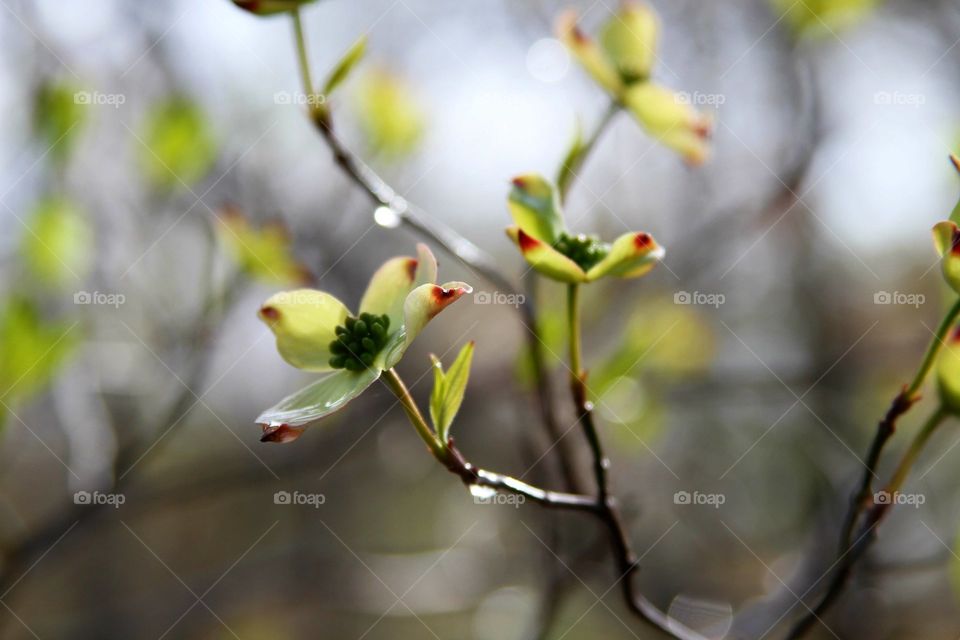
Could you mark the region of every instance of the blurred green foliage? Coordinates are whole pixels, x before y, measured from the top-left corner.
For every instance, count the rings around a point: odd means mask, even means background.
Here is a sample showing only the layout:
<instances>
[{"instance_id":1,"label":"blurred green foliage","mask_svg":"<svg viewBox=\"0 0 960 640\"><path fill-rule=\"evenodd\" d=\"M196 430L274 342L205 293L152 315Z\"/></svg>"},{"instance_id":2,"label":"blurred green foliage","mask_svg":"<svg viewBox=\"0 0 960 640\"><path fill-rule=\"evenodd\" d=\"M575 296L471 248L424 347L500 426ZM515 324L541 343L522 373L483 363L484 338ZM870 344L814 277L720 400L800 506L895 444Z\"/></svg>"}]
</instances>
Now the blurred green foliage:
<instances>
[{"instance_id":1,"label":"blurred green foliage","mask_svg":"<svg viewBox=\"0 0 960 640\"><path fill-rule=\"evenodd\" d=\"M37 204L27 224L28 229L23 238L22 248L24 263L43 285L60 288L84 276L90 268L93 233L83 213L69 200L59 197L48 197Z\"/></svg>"},{"instance_id":2,"label":"blurred green foliage","mask_svg":"<svg viewBox=\"0 0 960 640\"><path fill-rule=\"evenodd\" d=\"M48 81L39 86L34 97L33 126L38 139L49 148L49 155L56 162L61 163L69 157L79 133L82 129L87 117L86 106L78 98L80 91L76 86L60 81Z\"/></svg>"},{"instance_id":3,"label":"blurred green foliage","mask_svg":"<svg viewBox=\"0 0 960 640\"><path fill-rule=\"evenodd\" d=\"M879 5L880 0L805 0L801 1L791 0L772 0L774 8L783 15L786 21L798 35L819 36L830 35L837 31L844 29L860 21Z\"/></svg>"},{"instance_id":4,"label":"blurred green foliage","mask_svg":"<svg viewBox=\"0 0 960 640\"><path fill-rule=\"evenodd\" d=\"M358 112L361 127L371 147L377 152L389 158L398 158L413 151L421 140L425 128L423 112L415 100L410 89L398 76L381 68L368 71L360 81Z\"/></svg>"},{"instance_id":5,"label":"blurred green foliage","mask_svg":"<svg viewBox=\"0 0 960 640\"><path fill-rule=\"evenodd\" d=\"M279 222L266 224L255 228L239 209L232 207L227 207L218 218L217 232L228 252L243 272L252 277L268 283L283 284L308 284L314 277L305 266L294 259L289 236L286 227Z\"/></svg>"},{"instance_id":6,"label":"blurred green foliage","mask_svg":"<svg viewBox=\"0 0 960 640\"><path fill-rule=\"evenodd\" d=\"M73 331L74 325L63 323L48 323L42 318L39 310L34 302L22 296L12 296L2 303L0 314L0 400L8 407L12 407L30 397L51 380L79 341L79 335ZM1 425L5 416L4 411L0 416Z\"/></svg>"},{"instance_id":7,"label":"blurred green foliage","mask_svg":"<svg viewBox=\"0 0 960 640\"><path fill-rule=\"evenodd\" d=\"M158 103L148 112L142 136L146 148L141 148L141 160L144 171L152 186L163 191L175 190L181 187L190 188L210 171L216 159L217 146L207 118L199 106L184 97L177 97Z\"/></svg>"}]
</instances>

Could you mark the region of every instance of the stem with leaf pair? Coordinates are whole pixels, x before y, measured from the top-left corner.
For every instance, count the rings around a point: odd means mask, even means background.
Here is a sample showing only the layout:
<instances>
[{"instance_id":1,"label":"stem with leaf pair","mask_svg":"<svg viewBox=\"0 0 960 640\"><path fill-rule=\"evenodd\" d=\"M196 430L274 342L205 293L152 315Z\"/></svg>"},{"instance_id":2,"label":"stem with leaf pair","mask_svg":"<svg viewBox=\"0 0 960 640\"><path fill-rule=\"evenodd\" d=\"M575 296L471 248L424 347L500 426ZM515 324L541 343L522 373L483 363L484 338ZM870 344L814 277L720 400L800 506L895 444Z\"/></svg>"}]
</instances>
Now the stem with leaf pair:
<instances>
[{"instance_id":1,"label":"stem with leaf pair","mask_svg":"<svg viewBox=\"0 0 960 640\"><path fill-rule=\"evenodd\" d=\"M596 511L596 503L591 497L576 494L551 491L539 488L512 477L476 467L467 461L456 447L452 438L443 443L429 425L409 391L395 369L388 369L382 376L383 381L399 400L414 428L433 456L451 472L457 475L469 486L479 486L515 494L547 507L586 511Z\"/></svg>"}]
</instances>

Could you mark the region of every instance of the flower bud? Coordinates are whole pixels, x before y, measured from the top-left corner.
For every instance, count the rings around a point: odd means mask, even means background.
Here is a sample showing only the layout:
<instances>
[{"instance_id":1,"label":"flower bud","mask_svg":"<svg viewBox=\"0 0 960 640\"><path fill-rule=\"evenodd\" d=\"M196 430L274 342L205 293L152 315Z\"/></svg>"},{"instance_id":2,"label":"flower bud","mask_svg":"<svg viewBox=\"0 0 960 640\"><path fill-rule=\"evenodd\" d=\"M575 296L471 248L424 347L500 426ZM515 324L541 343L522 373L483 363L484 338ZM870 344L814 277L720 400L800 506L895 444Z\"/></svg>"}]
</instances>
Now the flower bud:
<instances>
[{"instance_id":1,"label":"flower bud","mask_svg":"<svg viewBox=\"0 0 960 640\"><path fill-rule=\"evenodd\" d=\"M609 59L614 65L624 83L628 85L649 78L656 56L659 25L656 14L644 4L627 0L622 5L620 9L605 26L600 36L601 44Z\"/></svg>"},{"instance_id":2,"label":"flower bud","mask_svg":"<svg viewBox=\"0 0 960 640\"><path fill-rule=\"evenodd\" d=\"M292 11L302 6L314 0L233 0L234 4L240 8L255 14L263 16Z\"/></svg>"}]
</instances>

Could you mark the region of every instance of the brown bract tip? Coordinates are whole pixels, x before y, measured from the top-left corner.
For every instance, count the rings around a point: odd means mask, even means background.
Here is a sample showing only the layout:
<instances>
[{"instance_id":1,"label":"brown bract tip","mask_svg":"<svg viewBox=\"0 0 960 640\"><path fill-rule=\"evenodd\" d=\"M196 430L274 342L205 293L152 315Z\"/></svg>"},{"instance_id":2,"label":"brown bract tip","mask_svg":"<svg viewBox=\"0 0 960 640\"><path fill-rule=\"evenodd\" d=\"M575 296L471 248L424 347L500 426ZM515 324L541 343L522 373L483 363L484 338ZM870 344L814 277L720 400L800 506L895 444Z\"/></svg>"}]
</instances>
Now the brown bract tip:
<instances>
[{"instance_id":1,"label":"brown bract tip","mask_svg":"<svg viewBox=\"0 0 960 640\"><path fill-rule=\"evenodd\" d=\"M470 288L457 287L446 289L438 285L434 285L432 292L434 304L433 308L429 312L431 318L435 316L441 311L461 297L465 293L469 292Z\"/></svg>"},{"instance_id":2,"label":"brown bract tip","mask_svg":"<svg viewBox=\"0 0 960 640\"><path fill-rule=\"evenodd\" d=\"M955 256L960 254L960 228L955 225L953 226L950 253Z\"/></svg>"},{"instance_id":3,"label":"brown bract tip","mask_svg":"<svg viewBox=\"0 0 960 640\"><path fill-rule=\"evenodd\" d=\"M652 236L645 232L641 232L634 235L634 243L636 247L640 250L646 250L652 247L654 243Z\"/></svg>"},{"instance_id":4,"label":"brown bract tip","mask_svg":"<svg viewBox=\"0 0 960 640\"><path fill-rule=\"evenodd\" d=\"M571 34L575 41L579 44L584 44L590 41L589 40L588 36L582 31L578 25L573 24L570 30Z\"/></svg>"},{"instance_id":5,"label":"brown bract tip","mask_svg":"<svg viewBox=\"0 0 960 640\"><path fill-rule=\"evenodd\" d=\"M433 297L438 304L443 304L447 303L457 296L462 290L458 288L445 289L438 285L433 288Z\"/></svg>"},{"instance_id":6,"label":"brown bract tip","mask_svg":"<svg viewBox=\"0 0 960 640\"><path fill-rule=\"evenodd\" d=\"M240 207L233 203L229 202L221 205L221 216L225 219L230 220L241 219L245 217Z\"/></svg>"},{"instance_id":7,"label":"brown bract tip","mask_svg":"<svg viewBox=\"0 0 960 640\"><path fill-rule=\"evenodd\" d=\"M407 261L406 265L408 276L412 282L415 278L416 272L418 265L418 259L411 258Z\"/></svg>"},{"instance_id":8,"label":"brown bract tip","mask_svg":"<svg viewBox=\"0 0 960 640\"><path fill-rule=\"evenodd\" d=\"M950 159L955 169L959 172L960 172L960 158L955 154L951 154Z\"/></svg>"},{"instance_id":9,"label":"brown bract tip","mask_svg":"<svg viewBox=\"0 0 960 640\"><path fill-rule=\"evenodd\" d=\"M260 308L259 313L260 317L265 321L274 322L278 321L280 317L280 311L273 306L265 305Z\"/></svg>"},{"instance_id":10,"label":"brown bract tip","mask_svg":"<svg viewBox=\"0 0 960 640\"><path fill-rule=\"evenodd\" d=\"M281 424L279 425L262 425L263 429L263 433L260 439L261 442L286 443L298 439L305 429L293 427L289 425Z\"/></svg>"},{"instance_id":11,"label":"brown bract tip","mask_svg":"<svg viewBox=\"0 0 960 640\"><path fill-rule=\"evenodd\" d=\"M527 182L525 178L521 177L516 177L511 180L511 182L514 186L519 189L524 190L527 188Z\"/></svg>"},{"instance_id":12,"label":"brown bract tip","mask_svg":"<svg viewBox=\"0 0 960 640\"><path fill-rule=\"evenodd\" d=\"M960 325L956 326L958 327L954 327L950 334L949 338L949 342L953 343L960 342Z\"/></svg>"},{"instance_id":13,"label":"brown bract tip","mask_svg":"<svg viewBox=\"0 0 960 640\"><path fill-rule=\"evenodd\" d=\"M296 280L300 284L306 286L314 285L318 281L315 275L306 265L299 263L294 266L297 274Z\"/></svg>"}]
</instances>

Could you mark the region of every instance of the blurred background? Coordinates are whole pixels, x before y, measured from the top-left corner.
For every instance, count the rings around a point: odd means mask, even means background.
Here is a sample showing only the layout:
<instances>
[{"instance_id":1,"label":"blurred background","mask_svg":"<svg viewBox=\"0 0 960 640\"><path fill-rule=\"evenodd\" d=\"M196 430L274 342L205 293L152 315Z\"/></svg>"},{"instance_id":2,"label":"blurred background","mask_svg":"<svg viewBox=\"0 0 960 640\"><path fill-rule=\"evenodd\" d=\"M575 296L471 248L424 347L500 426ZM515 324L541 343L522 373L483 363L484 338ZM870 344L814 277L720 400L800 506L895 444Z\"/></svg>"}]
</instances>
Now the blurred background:
<instances>
[{"instance_id":1,"label":"blurred background","mask_svg":"<svg viewBox=\"0 0 960 640\"><path fill-rule=\"evenodd\" d=\"M342 174L305 116L289 18L257 18L226 1L2 0L0 8L0 416L3 427L0 497L0 636L7 638L472 638L661 638L625 611L603 533L592 519L515 504L477 504L460 482L429 458L387 389L378 386L289 446L260 444L257 413L311 380L282 361L256 311L263 298L306 279L355 306L370 274L386 257L413 253L416 236L384 219ZM596 285L585 292L586 360L619 495L641 563L640 588L655 603L709 638L777 638L804 609L798 602L831 565L838 527L877 421L902 383L912 375L948 300L928 232L956 203L959 179L946 158L960 143L960 4L947 0L652 1L663 22L657 77L716 120L710 161L692 169L621 113L597 144L566 204L569 225L610 238L631 229L649 230L667 250L666 262L643 280ZM303 10L315 74L325 73L360 35L368 34L368 55L331 101L340 139L404 196L487 250L518 285L525 267L504 233L509 178L521 172L554 173L579 123L589 132L608 102L553 37L553 20L569 3L552 1L435 3L424 0L323 0ZM924 503L895 509L840 602L810 637L944 639L960 636L956 534L960 513L960 433L954 420L937 433L906 488ZM559 489L555 456L542 432L525 359L524 327L514 306L467 297L430 325L399 368L419 400L429 397L431 351L448 362L468 338L478 342L471 383L455 431L459 446L476 464ZM571 448L584 449L566 394L562 288L544 284L536 290L559 419ZM437 248L442 280L463 279L491 296L493 287ZM615 0L573 2L588 33L610 18ZM902 421L881 475L932 407L929 399Z\"/></svg>"}]
</instances>

